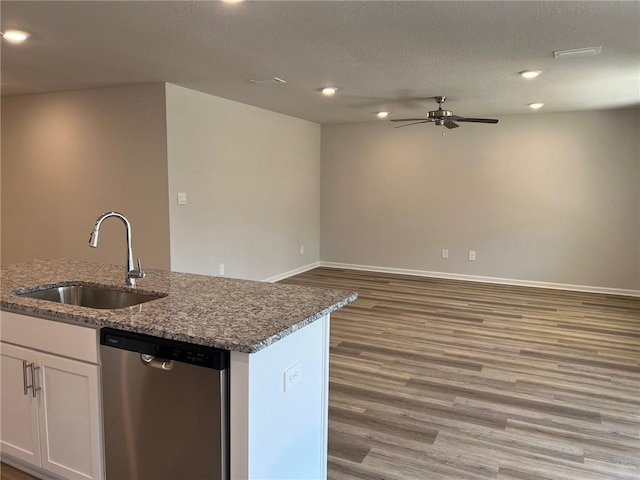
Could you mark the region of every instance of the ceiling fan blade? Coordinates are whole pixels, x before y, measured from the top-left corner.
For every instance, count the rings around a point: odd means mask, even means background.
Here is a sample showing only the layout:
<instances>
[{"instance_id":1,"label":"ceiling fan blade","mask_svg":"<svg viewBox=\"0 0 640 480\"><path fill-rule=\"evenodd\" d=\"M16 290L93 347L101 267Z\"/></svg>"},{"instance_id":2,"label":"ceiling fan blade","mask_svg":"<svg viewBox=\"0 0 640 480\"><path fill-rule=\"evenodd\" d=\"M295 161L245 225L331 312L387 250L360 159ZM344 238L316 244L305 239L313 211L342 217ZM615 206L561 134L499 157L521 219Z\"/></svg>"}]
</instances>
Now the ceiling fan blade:
<instances>
[{"instance_id":1,"label":"ceiling fan blade","mask_svg":"<svg viewBox=\"0 0 640 480\"><path fill-rule=\"evenodd\" d=\"M393 122L397 122L416 121L427 121L429 120L423 117L424 118L414 118L396 119L392 119L389 121Z\"/></svg>"},{"instance_id":2,"label":"ceiling fan blade","mask_svg":"<svg viewBox=\"0 0 640 480\"><path fill-rule=\"evenodd\" d=\"M451 120L447 120L444 122L444 126L449 129L458 128L459 126L455 121Z\"/></svg>"},{"instance_id":3,"label":"ceiling fan blade","mask_svg":"<svg viewBox=\"0 0 640 480\"><path fill-rule=\"evenodd\" d=\"M495 119L475 118L470 118L460 117L455 119L457 120L455 121L462 122L482 123L497 124L499 120Z\"/></svg>"},{"instance_id":4,"label":"ceiling fan blade","mask_svg":"<svg viewBox=\"0 0 640 480\"><path fill-rule=\"evenodd\" d=\"M400 125L393 128L400 128L417 124L425 123L429 123L429 121L427 120L416 121L418 122L409 123L404 125Z\"/></svg>"}]
</instances>

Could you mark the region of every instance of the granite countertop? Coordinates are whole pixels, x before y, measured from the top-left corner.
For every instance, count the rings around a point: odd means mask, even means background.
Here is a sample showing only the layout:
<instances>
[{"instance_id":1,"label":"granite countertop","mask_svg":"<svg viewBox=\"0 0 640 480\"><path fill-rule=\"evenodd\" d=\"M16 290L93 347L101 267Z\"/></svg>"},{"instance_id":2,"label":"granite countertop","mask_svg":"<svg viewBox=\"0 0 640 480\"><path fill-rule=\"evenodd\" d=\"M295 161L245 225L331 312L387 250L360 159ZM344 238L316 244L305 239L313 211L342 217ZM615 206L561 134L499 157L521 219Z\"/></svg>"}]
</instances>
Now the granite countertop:
<instances>
[{"instance_id":1,"label":"granite countertop","mask_svg":"<svg viewBox=\"0 0 640 480\"><path fill-rule=\"evenodd\" d=\"M148 269L145 278L137 281L136 291L143 293L161 293L165 297L135 306L111 310L95 309L58 303L15 295L14 291L35 290L37 286L78 283L103 286L119 290L130 290L124 283L124 266L65 260L38 260L31 262L1 267L0 309L92 327L107 327L239 352L254 353L325 315L355 300L357 293L311 287L277 284Z\"/></svg>"}]
</instances>

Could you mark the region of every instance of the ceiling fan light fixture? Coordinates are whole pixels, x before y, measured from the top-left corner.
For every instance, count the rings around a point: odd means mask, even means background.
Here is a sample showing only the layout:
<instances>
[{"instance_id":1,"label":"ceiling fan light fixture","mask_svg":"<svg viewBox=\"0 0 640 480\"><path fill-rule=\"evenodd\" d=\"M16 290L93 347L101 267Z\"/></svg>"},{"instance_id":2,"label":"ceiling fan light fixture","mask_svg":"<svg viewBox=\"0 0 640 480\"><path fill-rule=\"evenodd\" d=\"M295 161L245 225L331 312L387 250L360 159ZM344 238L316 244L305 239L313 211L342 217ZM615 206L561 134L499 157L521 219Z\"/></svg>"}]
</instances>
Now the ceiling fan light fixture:
<instances>
[{"instance_id":1,"label":"ceiling fan light fixture","mask_svg":"<svg viewBox=\"0 0 640 480\"><path fill-rule=\"evenodd\" d=\"M535 78L540 75L543 72L539 70L527 70L519 72L519 75L526 79L531 79Z\"/></svg>"},{"instance_id":2,"label":"ceiling fan light fixture","mask_svg":"<svg viewBox=\"0 0 640 480\"><path fill-rule=\"evenodd\" d=\"M537 103L531 103L527 105L532 109L537 110L543 107L546 104L539 102L535 102Z\"/></svg>"},{"instance_id":3,"label":"ceiling fan light fixture","mask_svg":"<svg viewBox=\"0 0 640 480\"><path fill-rule=\"evenodd\" d=\"M376 113L376 116L381 119L387 118L390 112L386 111L380 111Z\"/></svg>"},{"instance_id":4,"label":"ceiling fan light fixture","mask_svg":"<svg viewBox=\"0 0 640 480\"><path fill-rule=\"evenodd\" d=\"M4 39L11 43L21 43L29 38L30 34L26 32L18 30L9 30L0 33Z\"/></svg>"},{"instance_id":5,"label":"ceiling fan light fixture","mask_svg":"<svg viewBox=\"0 0 640 480\"><path fill-rule=\"evenodd\" d=\"M324 96L331 96L335 95L338 89L334 87L326 87L322 89L321 92Z\"/></svg>"}]
</instances>

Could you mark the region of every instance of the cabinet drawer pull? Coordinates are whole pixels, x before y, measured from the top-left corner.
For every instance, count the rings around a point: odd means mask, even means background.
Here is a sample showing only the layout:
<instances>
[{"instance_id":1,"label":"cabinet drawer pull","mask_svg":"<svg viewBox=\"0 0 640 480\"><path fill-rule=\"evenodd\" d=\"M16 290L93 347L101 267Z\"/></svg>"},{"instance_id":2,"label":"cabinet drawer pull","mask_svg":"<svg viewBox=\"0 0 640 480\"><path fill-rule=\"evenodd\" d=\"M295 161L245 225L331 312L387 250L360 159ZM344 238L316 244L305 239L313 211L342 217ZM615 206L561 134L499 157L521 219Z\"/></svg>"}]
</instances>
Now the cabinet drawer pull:
<instances>
[{"instance_id":1,"label":"cabinet drawer pull","mask_svg":"<svg viewBox=\"0 0 640 480\"><path fill-rule=\"evenodd\" d=\"M38 390L39 391L43 389L40 387L36 387L36 384L37 372L40 368L39 366L35 366L32 362L31 367L32 386L31 384L32 391L32 398L36 398Z\"/></svg>"}]
</instances>

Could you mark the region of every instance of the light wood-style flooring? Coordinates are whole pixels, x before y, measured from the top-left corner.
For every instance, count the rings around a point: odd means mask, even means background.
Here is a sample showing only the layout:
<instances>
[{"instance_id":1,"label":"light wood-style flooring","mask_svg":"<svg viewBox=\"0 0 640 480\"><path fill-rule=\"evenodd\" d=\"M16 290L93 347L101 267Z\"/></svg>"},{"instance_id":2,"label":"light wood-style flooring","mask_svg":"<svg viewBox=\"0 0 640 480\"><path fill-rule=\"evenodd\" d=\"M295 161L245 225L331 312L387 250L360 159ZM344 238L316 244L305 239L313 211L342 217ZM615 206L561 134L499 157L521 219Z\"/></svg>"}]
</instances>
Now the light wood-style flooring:
<instances>
[{"instance_id":1,"label":"light wood-style flooring","mask_svg":"<svg viewBox=\"0 0 640 480\"><path fill-rule=\"evenodd\" d=\"M327 287L360 292L358 301L332 314L330 367L329 476L330 480L366 479L465 480L640 480L640 299L633 298L320 268L288 279L282 283ZM4 469L1 480L31 479Z\"/></svg>"},{"instance_id":2,"label":"light wood-style flooring","mask_svg":"<svg viewBox=\"0 0 640 480\"><path fill-rule=\"evenodd\" d=\"M327 287L359 292L359 300L331 315L329 443L329 478L333 480L361 479L472 480L636 480L640 479L640 299L635 298L323 268L319 268L283 281L292 284Z\"/></svg>"}]
</instances>

